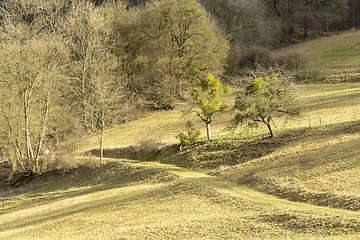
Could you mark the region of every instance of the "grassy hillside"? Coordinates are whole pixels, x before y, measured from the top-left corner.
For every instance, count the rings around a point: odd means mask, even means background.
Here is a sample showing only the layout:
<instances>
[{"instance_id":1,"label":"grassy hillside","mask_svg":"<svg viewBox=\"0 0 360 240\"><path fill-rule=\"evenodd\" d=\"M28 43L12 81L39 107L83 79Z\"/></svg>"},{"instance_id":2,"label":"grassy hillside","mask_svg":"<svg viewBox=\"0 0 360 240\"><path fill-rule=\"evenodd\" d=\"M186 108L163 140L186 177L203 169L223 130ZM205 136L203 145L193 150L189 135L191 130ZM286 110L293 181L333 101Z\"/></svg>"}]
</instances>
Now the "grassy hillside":
<instances>
[{"instance_id":1,"label":"grassy hillside","mask_svg":"<svg viewBox=\"0 0 360 240\"><path fill-rule=\"evenodd\" d=\"M285 239L287 235L291 239L353 239L359 232L359 212L330 208L319 207L309 204L298 203L279 199L270 195L260 193L246 186L204 174L204 172L187 170L170 165L151 162L139 162L127 160L119 160L110 163L91 174L84 174L87 170L81 169L65 175L57 176L44 176L34 182L23 191L13 193L1 199L1 224L0 235L1 239L28 239L34 236L38 239L203 239L244 239L250 236L265 239ZM124 167L131 176L135 169L142 172L146 169L158 169L144 179L129 181L132 177L122 176ZM95 183L88 182L90 176L94 177ZM22 204L12 205L6 203L18 203L22 201ZM114 176L121 177L114 183ZM165 171L169 174L158 174ZM116 170L121 174L113 174Z\"/></svg>"},{"instance_id":2,"label":"grassy hillside","mask_svg":"<svg viewBox=\"0 0 360 240\"><path fill-rule=\"evenodd\" d=\"M320 119L322 125L360 120L360 97L360 83L343 83L339 84L301 85L299 91L302 98L303 108L303 112L301 116L295 119L275 119L275 132L281 130L302 127L309 127L309 119L310 121L310 126L320 126ZM205 125L197 116L184 116L179 108L177 110L151 113L148 117L142 118L136 121L110 129L105 131L105 148L117 148L138 145L150 145L173 144L178 143L176 136L181 132L185 132L185 124L187 119L191 119L201 132L204 140L206 135ZM211 128L214 139L218 139L235 136L244 131L241 127L233 133L225 130L231 123L233 117L232 113L227 115L214 116ZM81 152L87 151L99 147L99 137L95 135L81 139L78 143L77 150ZM266 127L260 125L260 128L245 132L242 137L249 136L253 134L257 134L266 133ZM229 102L234 101L233 96L228 97Z\"/></svg>"},{"instance_id":3,"label":"grassy hillside","mask_svg":"<svg viewBox=\"0 0 360 240\"><path fill-rule=\"evenodd\" d=\"M307 129L291 131L291 134L295 136L291 142L271 153L252 161L215 173L217 175L236 181L241 184L245 184L267 193L291 200L296 201L300 201L317 205L321 205L354 210L360 210L360 182L358 177L360 172L359 144L360 142L360 122L354 122L354 123L342 124L324 127L319 129Z\"/></svg>"},{"instance_id":4,"label":"grassy hillside","mask_svg":"<svg viewBox=\"0 0 360 240\"><path fill-rule=\"evenodd\" d=\"M111 148L106 151L108 163L100 168L84 167L68 172L48 173L36 179L13 180L17 187L2 186L0 205L0 239L28 239L34 237L38 239L130 239L217 239L256 238L265 239L312 239L356 239L360 231L359 213L360 183L357 179L360 171L358 153L360 125L352 113L357 111L358 103L357 94L360 83L347 84L302 86L306 104L304 116L286 123L280 119L274 139L263 139L265 133L262 128L246 134L220 132L231 117L225 117L226 121L214 124L213 130L221 133L209 144L199 143L179 153L176 146L165 146L159 151L159 145L154 146L146 141L143 149L139 146L117 149ZM144 126L140 121L132 123L133 136L141 138L144 129L151 130L152 136L158 132L166 134L177 129L177 120L181 113L165 112L151 115L144 120ZM332 121L319 126L316 115L321 113L331 117ZM125 129L119 127L106 135L121 136ZM226 163L234 166L220 170L209 170ZM307 116L312 116L314 120L309 128ZM157 128L156 121L164 124ZM118 144L127 145L118 139ZM165 127L167 120L170 126Z\"/></svg>"},{"instance_id":5,"label":"grassy hillside","mask_svg":"<svg viewBox=\"0 0 360 240\"><path fill-rule=\"evenodd\" d=\"M183 117L180 110L153 113L143 119L107 130L105 136L105 153L107 164L98 167L93 163L72 170L48 172L39 177L14 175L11 181L4 181L8 174L5 163L0 166L0 239L199 239L360 239L360 161L359 157L360 131L360 83L343 83L338 84L306 85L300 86L304 107L302 116L295 119L275 119L275 138L265 139L267 135L265 126L244 133L241 128L234 132L223 131L231 121L231 115L214 118L212 128L214 139L210 144L201 141L179 152L175 136L183 130L186 119L191 118L205 136L204 125L197 117ZM79 157L78 161L88 162L97 161L98 136L90 136L73 143L74 149L81 153L92 153L92 157Z\"/></svg>"},{"instance_id":6,"label":"grassy hillside","mask_svg":"<svg viewBox=\"0 0 360 240\"><path fill-rule=\"evenodd\" d=\"M282 52L285 51L296 51L305 56L308 61L303 74L311 77L315 81L335 82L356 81L360 80L360 60L359 56L360 52L360 31L349 31L349 32L329 37L324 37L313 40L292 46L288 48L279 50Z\"/></svg>"}]
</instances>

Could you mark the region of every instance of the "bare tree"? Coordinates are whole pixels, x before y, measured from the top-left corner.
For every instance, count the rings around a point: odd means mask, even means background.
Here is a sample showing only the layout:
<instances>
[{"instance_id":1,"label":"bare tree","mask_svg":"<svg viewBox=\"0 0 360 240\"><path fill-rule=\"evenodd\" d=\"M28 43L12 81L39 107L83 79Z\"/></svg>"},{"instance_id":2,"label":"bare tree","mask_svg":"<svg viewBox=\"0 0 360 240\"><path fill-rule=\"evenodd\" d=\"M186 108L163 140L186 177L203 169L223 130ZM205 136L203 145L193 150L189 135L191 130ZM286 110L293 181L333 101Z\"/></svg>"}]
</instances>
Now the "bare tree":
<instances>
[{"instance_id":1,"label":"bare tree","mask_svg":"<svg viewBox=\"0 0 360 240\"><path fill-rule=\"evenodd\" d=\"M31 3L27 2L22 5L16 5L22 2L20 0L9 3L6 9L2 11L3 19L1 26L0 43L2 57L0 61L0 77L2 104L1 105L1 116L6 121L7 128L2 130L7 131L11 144L15 159L13 163L14 170L29 171L36 173L41 171L39 164L40 150L44 141L45 132L48 125L48 121L50 112L51 98L54 88L54 83L60 65L59 64L65 53L60 40L58 36L51 27L52 21L48 21L39 12L39 7L48 8L56 7L59 5L43 5L41 1ZM30 19L22 16L34 16ZM50 23L48 25L44 24L46 22ZM18 133L23 130L23 134Z\"/></svg>"},{"instance_id":2,"label":"bare tree","mask_svg":"<svg viewBox=\"0 0 360 240\"><path fill-rule=\"evenodd\" d=\"M64 39L65 43L71 54L67 71L69 83L65 88L70 89L67 100L71 102L72 109L76 110L75 118L81 114L82 124L87 130L100 132L100 165L103 161L104 134L105 128L110 126L123 112L124 106L119 103L124 100L127 84L122 74L122 69L120 64L122 56L121 50L117 49L117 55L114 54L115 50L110 35L112 28L113 16L111 10L106 9L107 5L101 7L97 7L93 4L88 2L75 2L71 7L68 18L65 22L64 27L66 34Z\"/></svg>"},{"instance_id":3,"label":"bare tree","mask_svg":"<svg viewBox=\"0 0 360 240\"><path fill-rule=\"evenodd\" d=\"M104 136L106 128L110 127L112 123L116 122L117 119L122 116L125 110L124 105L125 88L126 84L124 82L120 83L113 78L116 77L109 74L105 74L103 75L95 76L91 79L89 92L89 96L87 100L85 109L93 116L94 124L92 124L92 130L100 133L99 144L100 142L100 166L103 162Z\"/></svg>"}]
</instances>

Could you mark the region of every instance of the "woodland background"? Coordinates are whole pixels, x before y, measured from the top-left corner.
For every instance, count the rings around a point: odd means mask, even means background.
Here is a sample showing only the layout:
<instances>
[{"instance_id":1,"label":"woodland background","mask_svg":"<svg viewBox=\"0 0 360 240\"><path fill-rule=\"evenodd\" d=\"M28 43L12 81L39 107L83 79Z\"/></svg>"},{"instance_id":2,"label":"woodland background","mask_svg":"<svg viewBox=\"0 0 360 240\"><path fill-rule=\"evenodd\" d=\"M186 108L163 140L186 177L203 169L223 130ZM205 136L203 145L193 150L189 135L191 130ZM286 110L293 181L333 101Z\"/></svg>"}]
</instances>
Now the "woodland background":
<instances>
[{"instance_id":1,"label":"woodland background","mask_svg":"<svg viewBox=\"0 0 360 240\"><path fill-rule=\"evenodd\" d=\"M189 100L190 90L198 80L210 73L231 87L233 80L245 75L261 66L265 68L280 65L295 73L298 81L306 81L309 77L306 72L300 72L307 59L298 52L276 55L272 50L309 39L359 27L359 1L353 0L224 0L214 1L200 0L129 1L33 0L1 0L0 5L0 108L0 146L2 158L11 160L14 171L44 172L43 148L53 151L71 152L72 148L67 144L69 139L78 138L90 132L99 133L102 148L104 130L109 127L136 119L151 111L168 110L183 105Z\"/></svg>"}]
</instances>

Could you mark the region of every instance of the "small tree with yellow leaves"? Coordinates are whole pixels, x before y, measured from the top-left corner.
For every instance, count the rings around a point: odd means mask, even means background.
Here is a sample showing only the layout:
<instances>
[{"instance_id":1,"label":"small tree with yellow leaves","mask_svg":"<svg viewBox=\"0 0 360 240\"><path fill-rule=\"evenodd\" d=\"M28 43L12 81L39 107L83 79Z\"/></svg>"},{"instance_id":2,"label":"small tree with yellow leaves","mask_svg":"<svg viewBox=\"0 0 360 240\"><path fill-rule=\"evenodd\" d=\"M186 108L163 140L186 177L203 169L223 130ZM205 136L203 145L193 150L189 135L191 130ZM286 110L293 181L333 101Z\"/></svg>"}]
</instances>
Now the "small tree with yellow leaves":
<instances>
[{"instance_id":1,"label":"small tree with yellow leaves","mask_svg":"<svg viewBox=\"0 0 360 240\"><path fill-rule=\"evenodd\" d=\"M234 126L238 126L240 124L247 124L249 128L256 126L260 123L264 123L267 127L270 134L271 139L274 135L271 125L274 118L284 115L290 117L295 116L300 114L300 107L298 98L296 85L292 76L287 76L283 74L282 69L272 69L266 70L262 69L258 74L247 80L236 94L235 110L237 111L234 122Z\"/></svg>"},{"instance_id":2,"label":"small tree with yellow leaves","mask_svg":"<svg viewBox=\"0 0 360 240\"><path fill-rule=\"evenodd\" d=\"M221 101L220 92L224 92L226 94L231 94L231 88L227 86L223 88L218 80L214 78L210 73L207 77L202 79L197 82L197 88L195 88L191 91L191 95L194 102L192 109L192 113L193 112L202 119L206 125L207 141L210 141L211 139L210 125L212 120L212 116L218 113L222 114L227 112L230 108L227 101Z\"/></svg>"}]
</instances>

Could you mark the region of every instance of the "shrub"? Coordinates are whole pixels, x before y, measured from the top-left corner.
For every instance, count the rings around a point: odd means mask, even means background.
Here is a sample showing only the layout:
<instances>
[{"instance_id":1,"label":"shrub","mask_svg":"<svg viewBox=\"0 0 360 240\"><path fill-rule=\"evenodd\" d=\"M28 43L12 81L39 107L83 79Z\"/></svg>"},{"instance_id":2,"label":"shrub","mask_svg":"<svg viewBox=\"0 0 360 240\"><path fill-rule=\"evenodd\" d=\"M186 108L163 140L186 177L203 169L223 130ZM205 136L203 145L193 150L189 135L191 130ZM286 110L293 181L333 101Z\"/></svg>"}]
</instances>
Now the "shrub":
<instances>
[{"instance_id":1,"label":"shrub","mask_svg":"<svg viewBox=\"0 0 360 240\"><path fill-rule=\"evenodd\" d=\"M269 63L271 65L272 59L271 61L271 56L270 51L264 48L253 46L251 46L243 51L243 54L240 59L239 64L240 69L245 69L250 70L256 72L259 66L265 67L265 68L269 67Z\"/></svg>"},{"instance_id":2,"label":"shrub","mask_svg":"<svg viewBox=\"0 0 360 240\"><path fill-rule=\"evenodd\" d=\"M186 146L199 140L201 132L195 128L195 127L192 121L188 120L186 124L186 127L187 133L181 133L177 135L177 139L178 137L180 141L180 151L182 147L186 147Z\"/></svg>"}]
</instances>

